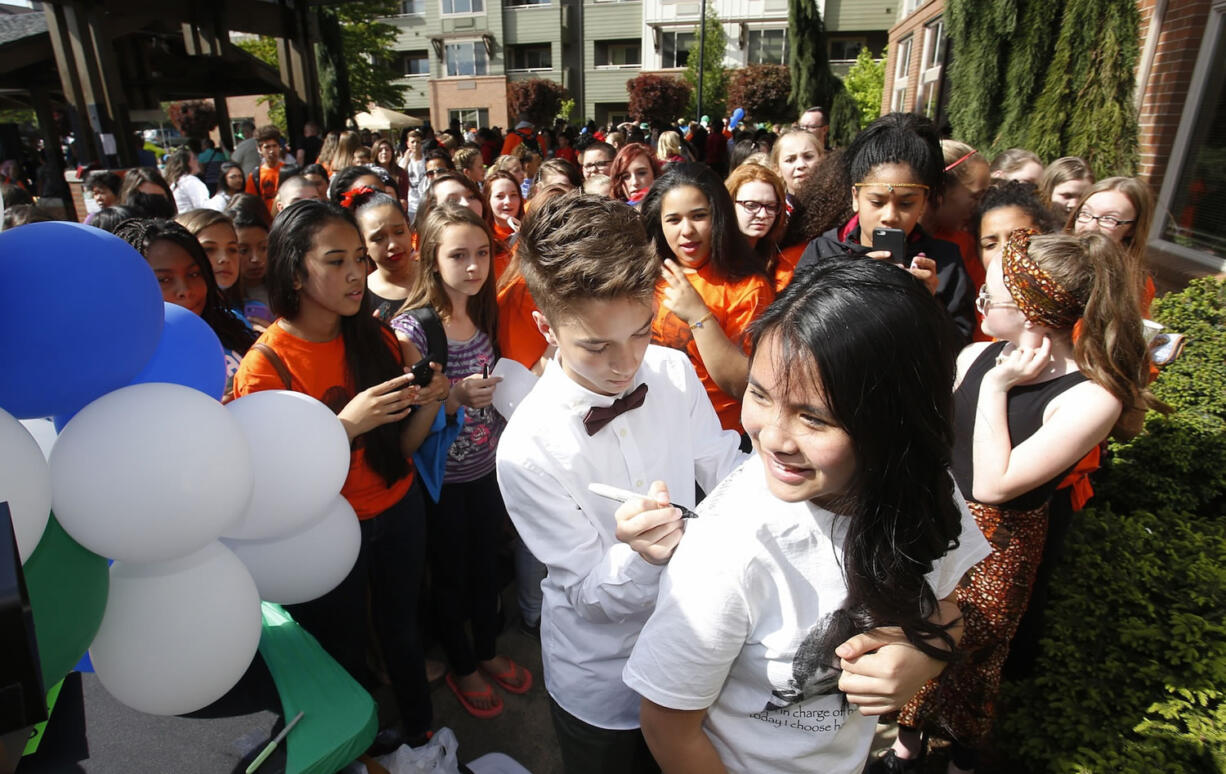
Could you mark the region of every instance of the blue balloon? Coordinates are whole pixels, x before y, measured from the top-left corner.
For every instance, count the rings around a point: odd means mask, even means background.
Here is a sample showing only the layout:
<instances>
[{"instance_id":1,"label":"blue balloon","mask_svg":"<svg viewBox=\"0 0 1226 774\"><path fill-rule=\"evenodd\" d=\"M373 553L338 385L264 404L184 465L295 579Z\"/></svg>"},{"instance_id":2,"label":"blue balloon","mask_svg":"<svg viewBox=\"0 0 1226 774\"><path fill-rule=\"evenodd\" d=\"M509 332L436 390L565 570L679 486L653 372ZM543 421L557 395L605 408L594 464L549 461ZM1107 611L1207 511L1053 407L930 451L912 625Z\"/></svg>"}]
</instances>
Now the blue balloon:
<instances>
[{"instance_id":1,"label":"blue balloon","mask_svg":"<svg viewBox=\"0 0 1226 774\"><path fill-rule=\"evenodd\" d=\"M745 114L744 108L737 108L733 113L729 125L729 129L735 129L737 125L739 125Z\"/></svg>"},{"instance_id":2,"label":"blue balloon","mask_svg":"<svg viewBox=\"0 0 1226 774\"><path fill-rule=\"evenodd\" d=\"M204 320L186 308L167 302L165 306L165 321L160 342L150 361L132 383L166 382L186 386L200 391L216 399L221 399L225 387L226 375L225 355L218 337Z\"/></svg>"},{"instance_id":3,"label":"blue balloon","mask_svg":"<svg viewBox=\"0 0 1226 774\"><path fill-rule=\"evenodd\" d=\"M21 419L73 413L96 398L128 384L144 367L157 347L163 325L163 301L157 280L144 258L124 240L95 228L68 222L31 223L0 233L0 407Z\"/></svg>"}]
</instances>

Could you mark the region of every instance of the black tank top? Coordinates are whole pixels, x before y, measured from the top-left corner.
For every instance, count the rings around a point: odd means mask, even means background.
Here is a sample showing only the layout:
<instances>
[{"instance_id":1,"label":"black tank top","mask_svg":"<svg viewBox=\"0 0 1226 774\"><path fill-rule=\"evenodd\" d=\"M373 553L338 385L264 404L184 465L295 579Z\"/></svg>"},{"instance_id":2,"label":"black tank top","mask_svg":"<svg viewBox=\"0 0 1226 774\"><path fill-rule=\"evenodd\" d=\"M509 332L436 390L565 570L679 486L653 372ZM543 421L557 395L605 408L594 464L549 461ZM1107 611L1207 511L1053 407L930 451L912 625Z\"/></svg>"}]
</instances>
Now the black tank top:
<instances>
[{"instance_id":1,"label":"black tank top","mask_svg":"<svg viewBox=\"0 0 1226 774\"><path fill-rule=\"evenodd\" d=\"M960 491L967 500L973 500L973 435L982 380L990 369L995 366L995 360L1007 343L997 342L987 347L971 365L954 395L955 441L953 451L953 472ZM1007 394L1007 411L1009 435L1013 449L1030 437L1041 427L1045 410L1050 401L1067 390L1087 380L1086 376L1078 371L1041 383L1014 386ZM1068 474L1067 469L1047 482L999 506L1011 510L1029 510L1039 507L1048 501L1059 483Z\"/></svg>"}]
</instances>

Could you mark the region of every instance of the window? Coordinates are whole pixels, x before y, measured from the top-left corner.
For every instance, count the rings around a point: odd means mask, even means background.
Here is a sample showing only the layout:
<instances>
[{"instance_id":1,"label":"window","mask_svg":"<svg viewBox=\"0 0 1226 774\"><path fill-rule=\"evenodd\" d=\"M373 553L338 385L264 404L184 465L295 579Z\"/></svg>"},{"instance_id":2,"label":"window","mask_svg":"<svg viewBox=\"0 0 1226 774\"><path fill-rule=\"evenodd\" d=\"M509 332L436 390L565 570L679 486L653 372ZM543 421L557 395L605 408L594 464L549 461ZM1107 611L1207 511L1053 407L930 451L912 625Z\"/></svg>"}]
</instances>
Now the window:
<instances>
[{"instance_id":1,"label":"window","mask_svg":"<svg viewBox=\"0 0 1226 774\"><path fill-rule=\"evenodd\" d=\"M1161 204L1169 201L1169 207L1158 206L1159 214L1168 209L1161 232L1162 239L1200 254L1196 258L1204 263L1204 253L1217 259L1219 267L1226 264L1226 163L1226 101L1221 79L1226 63L1226 13L1213 11L1196 68L1201 75L1194 74L1187 97L1195 106L1192 120L1182 122L1171 156L1171 165L1164 179Z\"/></svg>"},{"instance_id":2,"label":"window","mask_svg":"<svg viewBox=\"0 0 1226 774\"><path fill-rule=\"evenodd\" d=\"M425 0L401 0L400 9L401 15L425 15Z\"/></svg>"},{"instance_id":3,"label":"window","mask_svg":"<svg viewBox=\"0 0 1226 774\"><path fill-rule=\"evenodd\" d=\"M787 63L786 54L786 43L787 35L785 29L768 29L764 30L749 30L747 37L747 64L783 64Z\"/></svg>"},{"instance_id":4,"label":"window","mask_svg":"<svg viewBox=\"0 0 1226 774\"><path fill-rule=\"evenodd\" d=\"M489 127L488 108L467 108L465 109L453 109L449 110L449 121L459 121L461 127L467 127L473 123L479 128Z\"/></svg>"},{"instance_id":5,"label":"window","mask_svg":"<svg viewBox=\"0 0 1226 774\"><path fill-rule=\"evenodd\" d=\"M943 64L946 44L946 39L943 24L943 19L939 19L925 26L926 38L925 42L926 52L923 69L927 70L935 67L939 67Z\"/></svg>"},{"instance_id":6,"label":"window","mask_svg":"<svg viewBox=\"0 0 1226 774\"><path fill-rule=\"evenodd\" d=\"M600 67L641 67L641 40L637 38L616 40L596 41L595 46L595 66Z\"/></svg>"},{"instance_id":7,"label":"window","mask_svg":"<svg viewBox=\"0 0 1226 774\"><path fill-rule=\"evenodd\" d=\"M430 75L428 52L424 50L404 52L402 56L401 71L405 77L426 76Z\"/></svg>"},{"instance_id":8,"label":"window","mask_svg":"<svg viewBox=\"0 0 1226 774\"><path fill-rule=\"evenodd\" d=\"M552 51L550 43L513 46L507 47L507 69L515 71L534 70L552 70Z\"/></svg>"},{"instance_id":9,"label":"window","mask_svg":"<svg viewBox=\"0 0 1226 774\"><path fill-rule=\"evenodd\" d=\"M913 38L909 37L899 42L897 51L895 55L895 63L892 98L891 103L891 110L896 112L903 111L909 82L910 61Z\"/></svg>"},{"instance_id":10,"label":"window","mask_svg":"<svg viewBox=\"0 0 1226 774\"><path fill-rule=\"evenodd\" d=\"M843 38L829 40L829 59L832 61L840 61L853 60L857 58L861 49L867 47L865 38Z\"/></svg>"},{"instance_id":11,"label":"window","mask_svg":"<svg viewBox=\"0 0 1226 774\"><path fill-rule=\"evenodd\" d=\"M688 32L670 31L662 31L661 36L661 68L665 69L672 68L682 68L686 67L690 51L696 46L696 34L693 30Z\"/></svg>"},{"instance_id":12,"label":"window","mask_svg":"<svg viewBox=\"0 0 1226 774\"><path fill-rule=\"evenodd\" d=\"M442 15L471 14L484 13L484 0L442 0Z\"/></svg>"},{"instance_id":13,"label":"window","mask_svg":"<svg viewBox=\"0 0 1226 774\"><path fill-rule=\"evenodd\" d=\"M507 0L506 5L513 7L548 5L550 4L550 0Z\"/></svg>"},{"instance_id":14,"label":"window","mask_svg":"<svg viewBox=\"0 0 1226 774\"><path fill-rule=\"evenodd\" d=\"M461 76L486 75L488 68L487 53L482 41L464 41L455 43L448 43L445 50L446 76Z\"/></svg>"}]
</instances>

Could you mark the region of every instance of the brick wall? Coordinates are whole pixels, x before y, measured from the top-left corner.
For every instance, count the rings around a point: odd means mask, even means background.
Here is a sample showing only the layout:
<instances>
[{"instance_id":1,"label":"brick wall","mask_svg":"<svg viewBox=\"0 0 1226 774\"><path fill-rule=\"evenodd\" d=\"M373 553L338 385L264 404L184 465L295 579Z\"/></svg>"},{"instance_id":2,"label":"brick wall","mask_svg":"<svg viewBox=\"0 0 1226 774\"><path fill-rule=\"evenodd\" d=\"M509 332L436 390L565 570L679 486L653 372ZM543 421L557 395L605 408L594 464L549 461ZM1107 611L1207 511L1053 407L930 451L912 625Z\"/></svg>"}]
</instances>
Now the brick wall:
<instances>
[{"instance_id":1,"label":"brick wall","mask_svg":"<svg viewBox=\"0 0 1226 774\"><path fill-rule=\"evenodd\" d=\"M1143 98L1139 115L1139 176L1147 177L1155 193L1161 188L1169 157L1187 96L1192 74L1206 26L1211 4L1210 0L1174 0L1168 3L1147 82L1143 86ZM1140 0L1139 5L1142 15L1141 43L1143 52L1157 0Z\"/></svg>"},{"instance_id":2,"label":"brick wall","mask_svg":"<svg viewBox=\"0 0 1226 774\"><path fill-rule=\"evenodd\" d=\"M508 115L507 90L507 78L503 75L462 78L433 79L429 81L431 100L431 122L436 127L447 127L450 109L488 108L490 124L508 129L513 126Z\"/></svg>"},{"instance_id":3,"label":"brick wall","mask_svg":"<svg viewBox=\"0 0 1226 774\"><path fill-rule=\"evenodd\" d=\"M889 30L889 48L882 99L882 114L890 112L894 93L894 77L897 65L896 58L899 53L899 43L909 36L911 37L911 49L908 73L909 78L902 110L907 111L915 110L920 81L920 76L924 51L925 26L944 13L944 0L930 0Z\"/></svg>"}]
</instances>

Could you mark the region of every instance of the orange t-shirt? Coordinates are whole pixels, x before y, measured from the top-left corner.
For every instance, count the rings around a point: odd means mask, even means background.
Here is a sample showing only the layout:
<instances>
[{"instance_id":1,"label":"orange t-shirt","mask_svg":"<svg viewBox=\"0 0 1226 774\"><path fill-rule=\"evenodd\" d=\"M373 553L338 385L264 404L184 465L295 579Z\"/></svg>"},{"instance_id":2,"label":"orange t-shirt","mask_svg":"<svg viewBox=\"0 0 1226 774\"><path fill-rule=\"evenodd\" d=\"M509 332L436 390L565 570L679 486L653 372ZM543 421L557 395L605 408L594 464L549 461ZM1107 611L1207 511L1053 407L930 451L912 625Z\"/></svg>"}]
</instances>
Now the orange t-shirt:
<instances>
[{"instance_id":1,"label":"orange t-shirt","mask_svg":"<svg viewBox=\"0 0 1226 774\"><path fill-rule=\"evenodd\" d=\"M498 343L501 356L510 358L531 369L537 365L547 348L547 343L541 334L532 316L537 307L521 274L497 293L498 313Z\"/></svg>"},{"instance_id":2,"label":"orange t-shirt","mask_svg":"<svg viewBox=\"0 0 1226 774\"><path fill-rule=\"evenodd\" d=\"M343 409L354 396L345 359L345 347L341 336L327 342L310 342L289 333L274 322L257 340L271 347L281 358L291 376L291 387L324 403L336 414ZM414 477L412 471L390 487L366 462L363 440L360 435L355 441L351 454L349 472L341 491L361 520L376 516L399 502L411 487ZM238 397L263 390L285 389L284 382L264 355L254 348L243 358L234 380L234 394ZM387 344L395 351L397 359L401 358L399 347L389 331Z\"/></svg>"},{"instance_id":3,"label":"orange t-shirt","mask_svg":"<svg viewBox=\"0 0 1226 774\"><path fill-rule=\"evenodd\" d=\"M270 215L275 214L274 200L279 186L279 176L282 163L278 162L275 168L269 169L262 164L247 178L246 193L257 195L261 197Z\"/></svg>"},{"instance_id":4,"label":"orange t-shirt","mask_svg":"<svg viewBox=\"0 0 1226 774\"><path fill-rule=\"evenodd\" d=\"M746 332L749 324L766 309L774 298L774 291L769 280L761 275L730 281L716 275L713 267L709 261L695 271L686 271L691 283L703 299L714 319L730 340L736 343L748 354L751 344ZM662 278L656 288L657 313L652 326L653 342L686 352L705 388L724 429L742 430L740 419L740 401L724 392L711 377L704 365L693 337L693 330L663 305L665 282Z\"/></svg>"},{"instance_id":5,"label":"orange t-shirt","mask_svg":"<svg viewBox=\"0 0 1226 774\"><path fill-rule=\"evenodd\" d=\"M808 244L803 242L793 246L781 249L775 269L775 292L780 293L792 280L799 260Z\"/></svg>"},{"instance_id":6,"label":"orange t-shirt","mask_svg":"<svg viewBox=\"0 0 1226 774\"><path fill-rule=\"evenodd\" d=\"M507 250L501 250L494 253L493 266L495 282L501 281L502 275L510 264L512 252Z\"/></svg>"}]
</instances>

